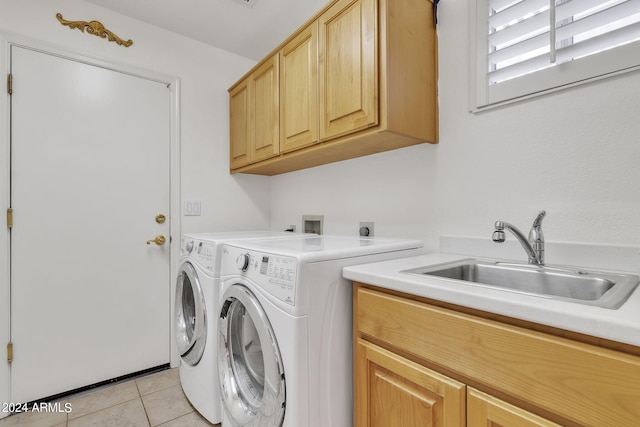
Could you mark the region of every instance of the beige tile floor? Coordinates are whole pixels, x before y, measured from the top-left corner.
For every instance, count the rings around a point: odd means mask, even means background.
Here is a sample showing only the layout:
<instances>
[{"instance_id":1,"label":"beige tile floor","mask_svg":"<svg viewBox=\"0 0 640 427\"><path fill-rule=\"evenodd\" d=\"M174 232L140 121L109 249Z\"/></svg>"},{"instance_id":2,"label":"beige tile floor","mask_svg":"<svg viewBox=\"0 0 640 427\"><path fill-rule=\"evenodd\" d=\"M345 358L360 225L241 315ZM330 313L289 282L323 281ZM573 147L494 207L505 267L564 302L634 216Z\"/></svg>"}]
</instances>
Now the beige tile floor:
<instances>
[{"instance_id":1,"label":"beige tile floor","mask_svg":"<svg viewBox=\"0 0 640 427\"><path fill-rule=\"evenodd\" d=\"M33 427L108 427L150 427L192 427L220 426L211 424L197 413L187 400L180 385L178 369L170 369L118 383L92 391L70 396L60 401L58 406L52 405L54 412L27 412L16 414L0 420L0 427L26 426ZM67 414L65 407L70 409Z\"/></svg>"}]
</instances>

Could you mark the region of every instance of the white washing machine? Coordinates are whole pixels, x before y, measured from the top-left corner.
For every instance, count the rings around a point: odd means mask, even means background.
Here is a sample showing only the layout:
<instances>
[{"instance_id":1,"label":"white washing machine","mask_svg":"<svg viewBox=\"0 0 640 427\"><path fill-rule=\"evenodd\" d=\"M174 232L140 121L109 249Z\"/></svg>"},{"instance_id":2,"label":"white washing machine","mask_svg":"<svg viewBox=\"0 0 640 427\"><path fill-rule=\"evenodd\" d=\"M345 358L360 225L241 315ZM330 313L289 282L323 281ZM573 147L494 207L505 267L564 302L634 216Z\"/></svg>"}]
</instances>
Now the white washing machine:
<instances>
[{"instance_id":1,"label":"white washing machine","mask_svg":"<svg viewBox=\"0 0 640 427\"><path fill-rule=\"evenodd\" d=\"M181 384L187 397L195 409L212 423L220 423L222 418L221 403L217 372L217 346L216 319L219 312L220 290L220 263L222 244L231 240L256 239L297 238L310 235L285 232L257 231L245 231L243 232L230 232L187 234L183 235L181 240L180 265L177 277L174 319L175 338L181 361L179 371Z\"/></svg>"},{"instance_id":2,"label":"white washing machine","mask_svg":"<svg viewBox=\"0 0 640 427\"><path fill-rule=\"evenodd\" d=\"M221 263L222 296L220 313L218 317L218 368L223 404L223 427L251 426L256 427L278 426L291 427L348 427L353 425L352 296L352 282L341 277L344 266L419 255L423 245L421 241L340 236L316 236L302 239L289 239L233 242L224 245Z\"/></svg>"}]
</instances>

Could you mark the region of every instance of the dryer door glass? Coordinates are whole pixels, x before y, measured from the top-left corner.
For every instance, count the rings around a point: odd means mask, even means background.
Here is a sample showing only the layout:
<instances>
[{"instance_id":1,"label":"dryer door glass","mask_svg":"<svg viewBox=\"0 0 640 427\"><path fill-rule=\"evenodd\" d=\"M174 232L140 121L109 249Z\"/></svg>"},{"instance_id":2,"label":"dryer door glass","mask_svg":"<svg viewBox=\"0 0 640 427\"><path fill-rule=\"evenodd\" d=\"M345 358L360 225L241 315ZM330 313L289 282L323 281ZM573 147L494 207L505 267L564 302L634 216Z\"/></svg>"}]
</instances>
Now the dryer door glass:
<instances>
[{"instance_id":1,"label":"dryer door glass","mask_svg":"<svg viewBox=\"0 0 640 427\"><path fill-rule=\"evenodd\" d=\"M285 387L283 366L277 343L269 321L259 302L247 287L240 285L233 285L225 294L219 321L219 341L218 364L224 404L228 415L239 425L250 426L280 425L284 418L285 404Z\"/></svg>"},{"instance_id":2,"label":"dryer door glass","mask_svg":"<svg viewBox=\"0 0 640 427\"><path fill-rule=\"evenodd\" d=\"M190 365L196 365L200 360L204 351L206 340L206 312L204 295L196 271L190 263L186 262L181 267L179 271L176 285L175 318L174 322L176 341L177 347L182 360Z\"/></svg>"}]
</instances>

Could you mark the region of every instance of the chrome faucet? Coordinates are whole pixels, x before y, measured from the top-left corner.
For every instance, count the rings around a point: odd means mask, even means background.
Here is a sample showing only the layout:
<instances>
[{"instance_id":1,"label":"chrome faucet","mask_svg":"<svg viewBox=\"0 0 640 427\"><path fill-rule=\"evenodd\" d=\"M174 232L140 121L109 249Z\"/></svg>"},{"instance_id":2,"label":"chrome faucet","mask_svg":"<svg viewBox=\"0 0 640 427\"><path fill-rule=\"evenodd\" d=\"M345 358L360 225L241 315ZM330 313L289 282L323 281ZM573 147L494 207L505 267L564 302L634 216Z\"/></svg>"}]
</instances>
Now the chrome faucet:
<instances>
[{"instance_id":1,"label":"chrome faucet","mask_svg":"<svg viewBox=\"0 0 640 427\"><path fill-rule=\"evenodd\" d=\"M513 233L528 255L528 260L529 264L544 265L544 238L541 226L542 221L546 214L546 211L542 210L538 214L534 221L527 240L519 229L508 222L500 221L495 221L495 231L493 232L492 239L494 242L503 243L506 239L504 228Z\"/></svg>"}]
</instances>

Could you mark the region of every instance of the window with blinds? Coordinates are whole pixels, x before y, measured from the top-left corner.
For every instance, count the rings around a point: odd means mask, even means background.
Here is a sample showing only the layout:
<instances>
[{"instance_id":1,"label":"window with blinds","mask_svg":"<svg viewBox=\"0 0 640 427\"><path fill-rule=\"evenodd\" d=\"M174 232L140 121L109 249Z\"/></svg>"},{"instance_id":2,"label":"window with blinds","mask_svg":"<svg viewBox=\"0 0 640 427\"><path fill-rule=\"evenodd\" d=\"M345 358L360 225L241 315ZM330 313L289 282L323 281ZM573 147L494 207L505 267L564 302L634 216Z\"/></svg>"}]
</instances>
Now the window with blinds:
<instances>
[{"instance_id":1,"label":"window with blinds","mask_svg":"<svg viewBox=\"0 0 640 427\"><path fill-rule=\"evenodd\" d=\"M640 67L640 0L476 0L472 13L471 21L476 39L477 50L472 61L476 68L476 109L527 96Z\"/></svg>"}]
</instances>

